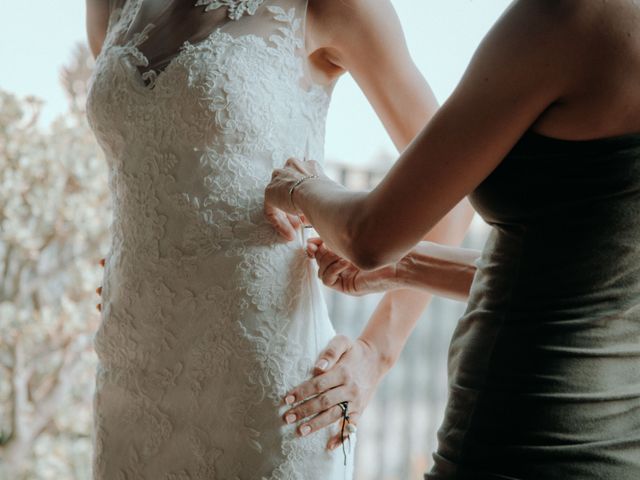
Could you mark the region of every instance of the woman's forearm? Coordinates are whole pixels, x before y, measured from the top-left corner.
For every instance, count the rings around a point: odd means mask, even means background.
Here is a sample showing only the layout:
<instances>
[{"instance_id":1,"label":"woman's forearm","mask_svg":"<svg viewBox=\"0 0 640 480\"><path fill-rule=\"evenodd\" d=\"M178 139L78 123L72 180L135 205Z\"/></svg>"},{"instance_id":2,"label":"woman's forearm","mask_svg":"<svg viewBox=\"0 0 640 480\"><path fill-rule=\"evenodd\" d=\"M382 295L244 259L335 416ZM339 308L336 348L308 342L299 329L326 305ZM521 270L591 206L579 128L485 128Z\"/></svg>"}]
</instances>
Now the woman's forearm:
<instances>
[{"instance_id":1,"label":"woman's forearm","mask_svg":"<svg viewBox=\"0 0 640 480\"><path fill-rule=\"evenodd\" d=\"M395 273L397 285L407 288L415 288L437 295L464 301L468 299L469 292L476 270L475 262L480 256L481 252L477 250L446 246L431 242L422 241L413 250L398 262Z\"/></svg>"},{"instance_id":2,"label":"woman's forearm","mask_svg":"<svg viewBox=\"0 0 640 480\"><path fill-rule=\"evenodd\" d=\"M354 241L355 220L360 218L358 214L368 196L368 192L360 192L352 191L339 184L324 178L306 180L296 187L292 195L293 202L311 224L331 250L360 268L364 270L374 269L369 266L369 259L359 254L361 250L358 243ZM385 229L381 224L380 228Z\"/></svg>"}]
</instances>

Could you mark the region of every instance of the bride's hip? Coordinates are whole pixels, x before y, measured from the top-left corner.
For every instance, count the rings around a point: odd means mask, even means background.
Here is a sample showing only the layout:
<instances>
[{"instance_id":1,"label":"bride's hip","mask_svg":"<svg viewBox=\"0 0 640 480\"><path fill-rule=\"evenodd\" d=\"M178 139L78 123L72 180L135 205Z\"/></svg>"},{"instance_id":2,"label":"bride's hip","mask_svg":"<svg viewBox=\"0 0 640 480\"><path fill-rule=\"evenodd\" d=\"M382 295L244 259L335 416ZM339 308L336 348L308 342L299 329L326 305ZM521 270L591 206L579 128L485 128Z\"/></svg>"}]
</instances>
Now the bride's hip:
<instances>
[{"instance_id":1,"label":"bride's hip","mask_svg":"<svg viewBox=\"0 0 640 480\"><path fill-rule=\"evenodd\" d=\"M273 346L275 337L285 342L281 351L295 359L297 354L290 349L297 345L313 357L325 345L334 334L313 266L301 246L293 243L266 247L225 250L202 258L183 256L170 257L137 255L125 249L113 249L106 258L102 295L102 325L97 335L100 341L119 335L135 340L133 344L145 344L146 339L155 339L169 349L180 348L180 342L187 346L207 335L219 337L227 332L239 332L245 337L252 339L251 348L261 354L258 347L265 343Z\"/></svg>"}]
</instances>

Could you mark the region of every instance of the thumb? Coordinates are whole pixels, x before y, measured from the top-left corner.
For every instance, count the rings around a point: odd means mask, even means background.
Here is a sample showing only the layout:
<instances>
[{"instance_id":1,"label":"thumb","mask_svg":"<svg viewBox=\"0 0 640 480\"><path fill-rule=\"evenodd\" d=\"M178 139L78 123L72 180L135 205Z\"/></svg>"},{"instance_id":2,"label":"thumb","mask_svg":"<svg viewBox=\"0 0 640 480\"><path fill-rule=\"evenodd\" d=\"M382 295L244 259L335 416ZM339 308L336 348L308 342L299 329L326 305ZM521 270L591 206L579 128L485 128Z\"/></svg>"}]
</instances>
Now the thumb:
<instances>
[{"instance_id":1,"label":"thumb","mask_svg":"<svg viewBox=\"0 0 640 480\"><path fill-rule=\"evenodd\" d=\"M323 241L320 238L314 237L307 239L307 255L312 258L316 256L315 255L320 245L322 245Z\"/></svg>"},{"instance_id":2,"label":"thumb","mask_svg":"<svg viewBox=\"0 0 640 480\"><path fill-rule=\"evenodd\" d=\"M314 367L314 376L320 375L333 367L338 361L351 347L351 340L344 335L336 335L329 343L325 349L321 352Z\"/></svg>"}]
</instances>

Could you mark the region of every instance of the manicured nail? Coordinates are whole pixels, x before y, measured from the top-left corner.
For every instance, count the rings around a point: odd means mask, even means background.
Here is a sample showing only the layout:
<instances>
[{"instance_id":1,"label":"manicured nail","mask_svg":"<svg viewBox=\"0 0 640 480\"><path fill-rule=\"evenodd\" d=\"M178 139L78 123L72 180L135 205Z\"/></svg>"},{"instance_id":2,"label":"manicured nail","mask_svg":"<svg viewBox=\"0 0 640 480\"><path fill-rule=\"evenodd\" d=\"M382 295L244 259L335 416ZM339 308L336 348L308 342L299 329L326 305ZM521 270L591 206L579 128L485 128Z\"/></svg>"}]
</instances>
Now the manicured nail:
<instances>
[{"instance_id":1,"label":"manicured nail","mask_svg":"<svg viewBox=\"0 0 640 480\"><path fill-rule=\"evenodd\" d=\"M309 434L311 430L311 428L309 425L305 425L300 428L300 432L302 436L305 436Z\"/></svg>"},{"instance_id":2,"label":"manicured nail","mask_svg":"<svg viewBox=\"0 0 640 480\"><path fill-rule=\"evenodd\" d=\"M104 267L105 263L105 259L103 258L104 259L100 259L99 264Z\"/></svg>"},{"instance_id":3,"label":"manicured nail","mask_svg":"<svg viewBox=\"0 0 640 480\"><path fill-rule=\"evenodd\" d=\"M321 359L316 363L315 367L321 370L325 370L326 369L328 365L328 361L325 359Z\"/></svg>"},{"instance_id":4,"label":"manicured nail","mask_svg":"<svg viewBox=\"0 0 640 480\"><path fill-rule=\"evenodd\" d=\"M101 286L96 288L96 292L99 296L100 295L102 291L102 287Z\"/></svg>"},{"instance_id":5,"label":"manicured nail","mask_svg":"<svg viewBox=\"0 0 640 480\"><path fill-rule=\"evenodd\" d=\"M296 415L291 413L287 415L286 415L285 419L288 424L294 423L296 419Z\"/></svg>"},{"instance_id":6,"label":"manicured nail","mask_svg":"<svg viewBox=\"0 0 640 480\"><path fill-rule=\"evenodd\" d=\"M98 311L101 311L101 304L96 304L96 307Z\"/></svg>"},{"instance_id":7,"label":"manicured nail","mask_svg":"<svg viewBox=\"0 0 640 480\"><path fill-rule=\"evenodd\" d=\"M295 396L291 395L288 395L285 399L285 403L288 405L292 405L295 401Z\"/></svg>"}]
</instances>

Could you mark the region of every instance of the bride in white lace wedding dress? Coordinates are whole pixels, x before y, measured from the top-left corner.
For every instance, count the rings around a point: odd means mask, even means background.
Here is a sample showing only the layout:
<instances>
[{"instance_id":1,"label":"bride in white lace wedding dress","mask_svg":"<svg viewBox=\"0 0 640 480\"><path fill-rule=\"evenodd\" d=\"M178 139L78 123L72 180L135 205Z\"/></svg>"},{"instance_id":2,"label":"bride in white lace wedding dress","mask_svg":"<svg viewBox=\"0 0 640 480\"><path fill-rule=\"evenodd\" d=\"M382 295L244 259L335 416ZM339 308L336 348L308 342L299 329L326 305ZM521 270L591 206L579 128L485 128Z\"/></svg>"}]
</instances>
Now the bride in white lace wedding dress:
<instances>
[{"instance_id":1,"label":"bride in white lace wedding dress","mask_svg":"<svg viewBox=\"0 0 640 480\"><path fill-rule=\"evenodd\" d=\"M291 155L322 157L324 121L329 99L329 89L316 84L306 85L302 49L304 1L287 0L240 2L227 9L225 18L207 15L220 24L202 39L184 46L157 75L154 70L138 71L150 62L141 47L155 26L151 23L123 43L119 43L138 16L142 2L137 0L113 11L106 40L98 57L87 106L90 123L108 156L114 216L111 226L112 244L106 259L103 292L103 321L93 340L99 360L95 399L95 476L101 479L154 479L344 478L342 451L326 452L327 432L296 439L292 427L283 427L276 406L288 388L307 377L318 352L335 334L300 239L284 244L264 217L262 197L273 167L281 164Z\"/></svg>"},{"instance_id":2,"label":"bride in white lace wedding dress","mask_svg":"<svg viewBox=\"0 0 640 480\"><path fill-rule=\"evenodd\" d=\"M283 242L263 214L263 192L273 170L292 156L322 160L326 114L334 81L321 82L314 79L305 43L307 0L133 0L110 0L108 22L93 74L87 102L88 120L108 160L112 204L111 243L104 269L102 321L93 339L98 363L94 401L93 474L95 480L254 480L300 480L352 478L353 447L345 461L342 450L324 448L333 433L325 429L305 436L296 435L296 425L283 424L283 395L310 375L317 355L334 334L312 265L305 255L302 229L293 242ZM403 147L434 110L432 96L406 56L400 60L406 91L386 109L388 124L394 127L396 144ZM401 111L418 114L418 120L400 120ZM385 100L379 91L371 86L368 96Z\"/></svg>"}]
</instances>

